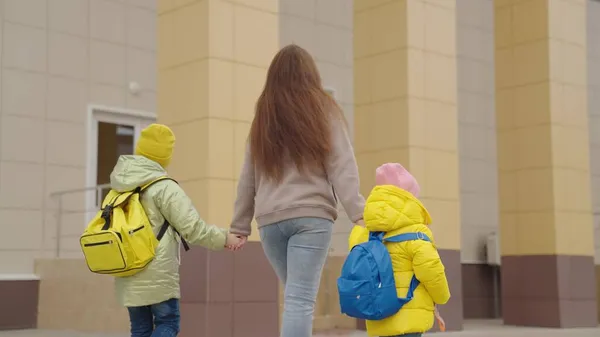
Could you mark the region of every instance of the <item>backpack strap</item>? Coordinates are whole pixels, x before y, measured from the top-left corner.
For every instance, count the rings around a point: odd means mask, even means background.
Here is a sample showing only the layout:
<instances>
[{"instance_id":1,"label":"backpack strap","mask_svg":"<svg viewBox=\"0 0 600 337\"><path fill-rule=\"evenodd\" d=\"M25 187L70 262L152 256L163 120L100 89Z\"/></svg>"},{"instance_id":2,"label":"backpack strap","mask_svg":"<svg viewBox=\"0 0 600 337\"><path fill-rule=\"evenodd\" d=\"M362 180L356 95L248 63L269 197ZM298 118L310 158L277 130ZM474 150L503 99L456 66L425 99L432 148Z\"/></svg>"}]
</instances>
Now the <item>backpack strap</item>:
<instances>
[{"instance_id":1,"label":"backpack strap","mask_svg":"<svg viewBox=\"0 0 600 337\"><path fill-rule=\"evenodd\" d=\"M148 189L148 188L161 181L167 180L171 180L177 184L179 183L174 179L167 176L162 176L164 177L160 177L148 183L147 184L136 188L135 191L136 193L140 193Z\"/></svg>"},{"instance_id":2,"label":"backpack strap","mask_svg":"<svg viewBox=\"0 0 600 337\"><path fill-rule=\"evenodd\" d=\"M413 233L405 233L394 236L387 238L386 238L382 241L388 242L399 243L409 241L416 241L420 240L422 241L431 242L431 239L424 233L420 232L417 232Z\"/></svg>"},{"instance_id":3,"label":"backpack strap","mask_svg":"<svg viewBox=\"0 0 600 337\"><path fill-rule=\"evenodd\" d=\"M106 202L103 202L104 206L105 207L101 207L101 217L105 222L102 228L102 230L107 230L111 227L112 223L111 219L112 217L112 211L118 197L123 194L117 194L117 195L113 197L110 201Z\"/></svg>"},{"instance_id":4,"label":"backpack strap","mask_svg":"<svg viewBox=\"0 0 600 337\"><path fill-rule=\"evenodd\" d=\"M161 227L157 236L157 240L160 241L170 226L180 238L185 250L186 251L190 250L189 244L187 242L180 234L175 227L171 226L169 222L166 219ZM157 183L161 181L170 180L178 184L176 180L167 176L163 176L156 179L150 182L145 185L135 188L135 193L142 193L150 187Z\"/></svg>"},{"instance_id":5,"label":"backpack strap","mask_svg":"<svg viewBox=\"0 0 600 337\"><path fill-rule=\"evenodd\" d=\"M161 227L157 236L157 240L160 241L170 226L172 229L180 238L185 251L189 251L190 249L189 245L187 242L176 229L173 226L172 227L166 219L165 221Z\"/></svg>"},{"instance_id":6,"label":"backpack strap","mask_svg":"<svg viewBox=\"0 0 600 337\"><path fill-rule=\"evenodd\" d=\"M165 180L169 180L173 181L177 184L177 181L167 176L162 176L146 184L147 185L140 186L131 191L123 192L117 194L107 202L103 202L104 206L101 209L102 213L101 218L105 220L105 223L102 230L108 230L111 226L111 218L112 212L114 208L119 206L128 202L129 198L134 194L139 194L156 183ZM187 242L183 245L186 246Z\"/></svg>"},{"instance_id":7,"label":"backpack strap","mask_svg":"<svg viewBox=\"0 0 600 337\"><path fill-rule=\"evenodd\" d=\"M384 242L400 243L410 241L421 241L432 242L430 238L424 233L420 232L416 232L412 233L405 233L390 237L384 239ZM406 297L397 299L403 304L407 303L413 298L415 289L419 286L420 282L414 274L413 274Z\"/></svg>"}]
</instances>

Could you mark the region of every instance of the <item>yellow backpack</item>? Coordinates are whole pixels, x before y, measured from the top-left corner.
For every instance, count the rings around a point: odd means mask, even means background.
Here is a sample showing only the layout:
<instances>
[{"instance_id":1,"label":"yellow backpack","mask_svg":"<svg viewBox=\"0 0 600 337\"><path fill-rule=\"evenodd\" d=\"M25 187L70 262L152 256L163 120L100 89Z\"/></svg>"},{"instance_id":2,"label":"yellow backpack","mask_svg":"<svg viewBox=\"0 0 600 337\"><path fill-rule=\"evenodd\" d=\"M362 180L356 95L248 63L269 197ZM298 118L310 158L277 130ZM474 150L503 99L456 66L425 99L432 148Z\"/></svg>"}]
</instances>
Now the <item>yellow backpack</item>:
<instances>
[{"instance_id":1,"label":"yellow backpack","mask_svg":"<svg viewBox=\"0 0 600 337\"><path fill-rule=\"evenodd\" d=\"M131 276L143 270L154 258L160 240L170 225L167 221L162 225L156 237L147 215L140 201L140 194L154 184L160 181L167 180L177 181L167 177L161 177L143 186L135 188L135 190L121 193L114 190L110 191L103 201L101 209L88 225L86 229L80 238L80 243L85 259L90 271L100 274L108 274L119 277ZM186 252L189 248L186 242L182 239ZM172 228L179 235L173 226Z\"/></svg>"}]
</instances>

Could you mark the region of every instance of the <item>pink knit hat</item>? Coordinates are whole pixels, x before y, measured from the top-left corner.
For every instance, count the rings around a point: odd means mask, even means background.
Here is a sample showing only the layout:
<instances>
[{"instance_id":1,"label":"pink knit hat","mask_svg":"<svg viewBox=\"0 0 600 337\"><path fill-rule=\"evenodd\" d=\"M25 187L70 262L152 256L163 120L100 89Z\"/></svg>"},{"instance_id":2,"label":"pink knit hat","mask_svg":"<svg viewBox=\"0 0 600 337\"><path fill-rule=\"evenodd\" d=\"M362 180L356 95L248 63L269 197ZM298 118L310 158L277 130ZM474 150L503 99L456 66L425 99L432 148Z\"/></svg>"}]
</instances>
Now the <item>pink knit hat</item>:
<instances>
[{"instance_id":1,"label":"pink knit hat","mask_svg":"<svg viewBox=\"0 0 600 337\"><path fill-rule=\"evenodd\" d=\"M418 182L400 163L386 163L376 169L376 185L393 185L403 189L411 193L414 197L419 198L420 188Z\"/></svg>"}]
</instances>

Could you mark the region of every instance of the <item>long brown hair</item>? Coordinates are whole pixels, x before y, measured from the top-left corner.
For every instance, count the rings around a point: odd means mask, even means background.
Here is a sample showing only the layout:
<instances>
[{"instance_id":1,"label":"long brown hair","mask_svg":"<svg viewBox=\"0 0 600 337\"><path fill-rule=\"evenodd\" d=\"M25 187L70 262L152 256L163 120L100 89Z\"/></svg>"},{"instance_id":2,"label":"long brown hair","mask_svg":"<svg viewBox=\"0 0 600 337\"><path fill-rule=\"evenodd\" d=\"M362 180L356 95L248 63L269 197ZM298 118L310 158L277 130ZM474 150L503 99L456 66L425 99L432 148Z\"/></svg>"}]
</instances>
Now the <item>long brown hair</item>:
<instances>
[{"instance_id":1,"label":"long brown hair","mask_svg":"<svg viewBox=\"0 0 600 337\"><path fill-rule=\"evenodd\" d=\"M341 116L341 111L331 96L323 89L319 72L313 59L307 51L293 43L281 49L274 58L269 68L264 88L256 104L255 116L249 133L250 151L254 166L266 177L280 182L284 174L285 164L290 159L300 171L305 171L323 166L331 151L330 123L333 116Z\"/></svg>"}]
</instances>

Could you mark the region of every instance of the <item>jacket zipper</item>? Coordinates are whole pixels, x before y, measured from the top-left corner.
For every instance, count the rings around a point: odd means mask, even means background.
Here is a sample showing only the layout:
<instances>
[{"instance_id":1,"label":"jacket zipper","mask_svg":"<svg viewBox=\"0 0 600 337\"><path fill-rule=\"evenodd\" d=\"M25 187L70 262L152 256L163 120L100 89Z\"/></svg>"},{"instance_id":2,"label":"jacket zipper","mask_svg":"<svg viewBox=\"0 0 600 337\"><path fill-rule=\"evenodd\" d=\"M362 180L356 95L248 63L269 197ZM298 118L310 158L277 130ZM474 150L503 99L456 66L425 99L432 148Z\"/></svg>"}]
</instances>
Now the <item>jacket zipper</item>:
<instances>
[{"instance_id":1,"label":"jacket zipper","mask_svg":"<svg viewBox=\"0 0 600 337\"><path fill-rule=\"evenodd\" d=\"M104 245L112 244L114 242L111 240L107 241L92 243L84 244L84 247L90 247Z\"/></svg>"},{"instance_id":2,"label":"jacket zipper","mask_svg":"<svg viewBox=\"0 0 600 337\"><path fill-rule=\"evenodd\" d=\"M129 231L129 233L130 235L135 233L143 229L144 227L144 225L143 225L139 227Z\"/></svg>"}]
</instances>

